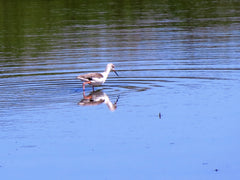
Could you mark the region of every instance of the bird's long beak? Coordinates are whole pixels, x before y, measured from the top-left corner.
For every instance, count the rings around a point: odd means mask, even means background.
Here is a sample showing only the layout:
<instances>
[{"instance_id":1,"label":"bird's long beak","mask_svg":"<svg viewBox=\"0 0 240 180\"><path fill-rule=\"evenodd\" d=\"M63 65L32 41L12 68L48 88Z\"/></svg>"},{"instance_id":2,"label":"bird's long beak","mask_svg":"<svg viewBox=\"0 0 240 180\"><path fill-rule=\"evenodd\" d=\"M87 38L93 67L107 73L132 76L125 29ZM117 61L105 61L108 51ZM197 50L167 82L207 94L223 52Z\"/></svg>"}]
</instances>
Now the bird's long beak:
<instances>
[{"instance_id":1,"label":"bird's long beak","mask_svg":"<svg viewBox=\"0 0 240 180\"><path fill-rule=\"evenodd\" d=\"M115 72L117 71L113 69L113 72L118 76L119 76L117 72Z\"/></svg>"}]
</instances>

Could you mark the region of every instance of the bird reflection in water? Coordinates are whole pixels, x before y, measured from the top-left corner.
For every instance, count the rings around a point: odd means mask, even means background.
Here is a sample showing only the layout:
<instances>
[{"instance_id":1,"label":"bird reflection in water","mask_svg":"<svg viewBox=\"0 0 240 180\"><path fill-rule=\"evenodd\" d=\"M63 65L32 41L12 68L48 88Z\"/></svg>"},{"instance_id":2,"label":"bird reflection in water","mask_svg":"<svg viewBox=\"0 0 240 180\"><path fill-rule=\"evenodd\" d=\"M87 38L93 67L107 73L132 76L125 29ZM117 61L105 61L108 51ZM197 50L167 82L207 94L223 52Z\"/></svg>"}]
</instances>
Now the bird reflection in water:
<instances>
[{"instance_id":1,"label":"bird reflection in water","mask_svg":"<svg viewBox=\"0 0 240 180\"><path fill-rule=\"evenodd\" d=\"M103 103L105 103L109 109L109 110L114 111L115 111L117 107L117 103L119 98L119 95L117 98L115 102L116 103L112 103L106 93L105 93L101 90L96 90L98 91L94 91L90 93L90 94L86 96L84 90L83 93L83 98L78 104L78 105L85 106L90 106L99 105Z\"/></svg>"}]
</instances>

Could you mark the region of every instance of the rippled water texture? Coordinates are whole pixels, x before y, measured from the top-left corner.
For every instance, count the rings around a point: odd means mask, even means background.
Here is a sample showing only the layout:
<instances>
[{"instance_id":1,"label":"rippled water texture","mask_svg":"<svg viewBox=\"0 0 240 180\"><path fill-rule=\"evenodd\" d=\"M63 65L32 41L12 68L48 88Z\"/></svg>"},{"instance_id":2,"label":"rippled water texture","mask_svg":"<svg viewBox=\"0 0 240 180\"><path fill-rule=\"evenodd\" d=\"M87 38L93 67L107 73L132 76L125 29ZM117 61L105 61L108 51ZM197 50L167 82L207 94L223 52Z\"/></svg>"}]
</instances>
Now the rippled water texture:
<instances>
[{"instance_id":1,"label":"rippled water texture","mask_svg":"<svg viewBox=\"0 0 240 180\"><path fill-rule=\"evenodd\" d=\"M236 1L133 1L67 1L63 0L53 1L0 1L0 118L0 179L160 179L239 179L240 158L237 151L240 147L239 141L240 59L240 3ZM83 94L81 81L75 78L80 74L104 71L107 63L114 63L119 77L112 72L103 86L96 87L93 93L91 86L86 85L86 92Z\"/></svg>"}]
</instances>

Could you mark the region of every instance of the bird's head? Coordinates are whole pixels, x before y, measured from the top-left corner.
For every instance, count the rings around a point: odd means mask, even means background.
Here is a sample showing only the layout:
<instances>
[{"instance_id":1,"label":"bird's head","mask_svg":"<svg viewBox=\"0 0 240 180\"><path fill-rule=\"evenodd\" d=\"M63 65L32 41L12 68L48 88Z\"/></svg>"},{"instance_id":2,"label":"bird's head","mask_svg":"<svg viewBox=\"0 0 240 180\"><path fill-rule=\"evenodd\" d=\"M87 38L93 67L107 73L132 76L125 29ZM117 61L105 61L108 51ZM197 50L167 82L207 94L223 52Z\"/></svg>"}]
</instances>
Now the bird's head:
<instances>
[{"instance_id":1,"label":"bird's head","mask_svg":"<svg viewBox=\"0 0 240 180\"><path fill-rule=\"evenodd\" d=\"M115 69L115 68L114 64L110 63L106 66L111 70L118 76L119 76Z\"/></svg>"}]
</instances>

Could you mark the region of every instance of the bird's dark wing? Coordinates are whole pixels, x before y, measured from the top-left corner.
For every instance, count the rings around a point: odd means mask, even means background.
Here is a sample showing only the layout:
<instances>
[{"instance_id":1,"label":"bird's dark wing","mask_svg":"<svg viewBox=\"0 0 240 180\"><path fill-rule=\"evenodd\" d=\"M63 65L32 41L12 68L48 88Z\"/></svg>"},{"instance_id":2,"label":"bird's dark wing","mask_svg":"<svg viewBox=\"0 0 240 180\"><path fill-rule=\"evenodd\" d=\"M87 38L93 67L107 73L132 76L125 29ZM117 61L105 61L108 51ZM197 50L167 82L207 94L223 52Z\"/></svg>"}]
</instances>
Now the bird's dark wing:
<instances>
[{"instance_id":1,"label":"bird's dark wing","mask_svg":"<svg viewBox=\"0 0 240 180\"><path fill-rule=\"evenodd\" d=\"M89 74L85 74L77 76L77 79L79 79L83 81L90 81L94 78L101 78L104 76L102 74L98 73L87 73Z\"/></svg>"}]
</instances>

